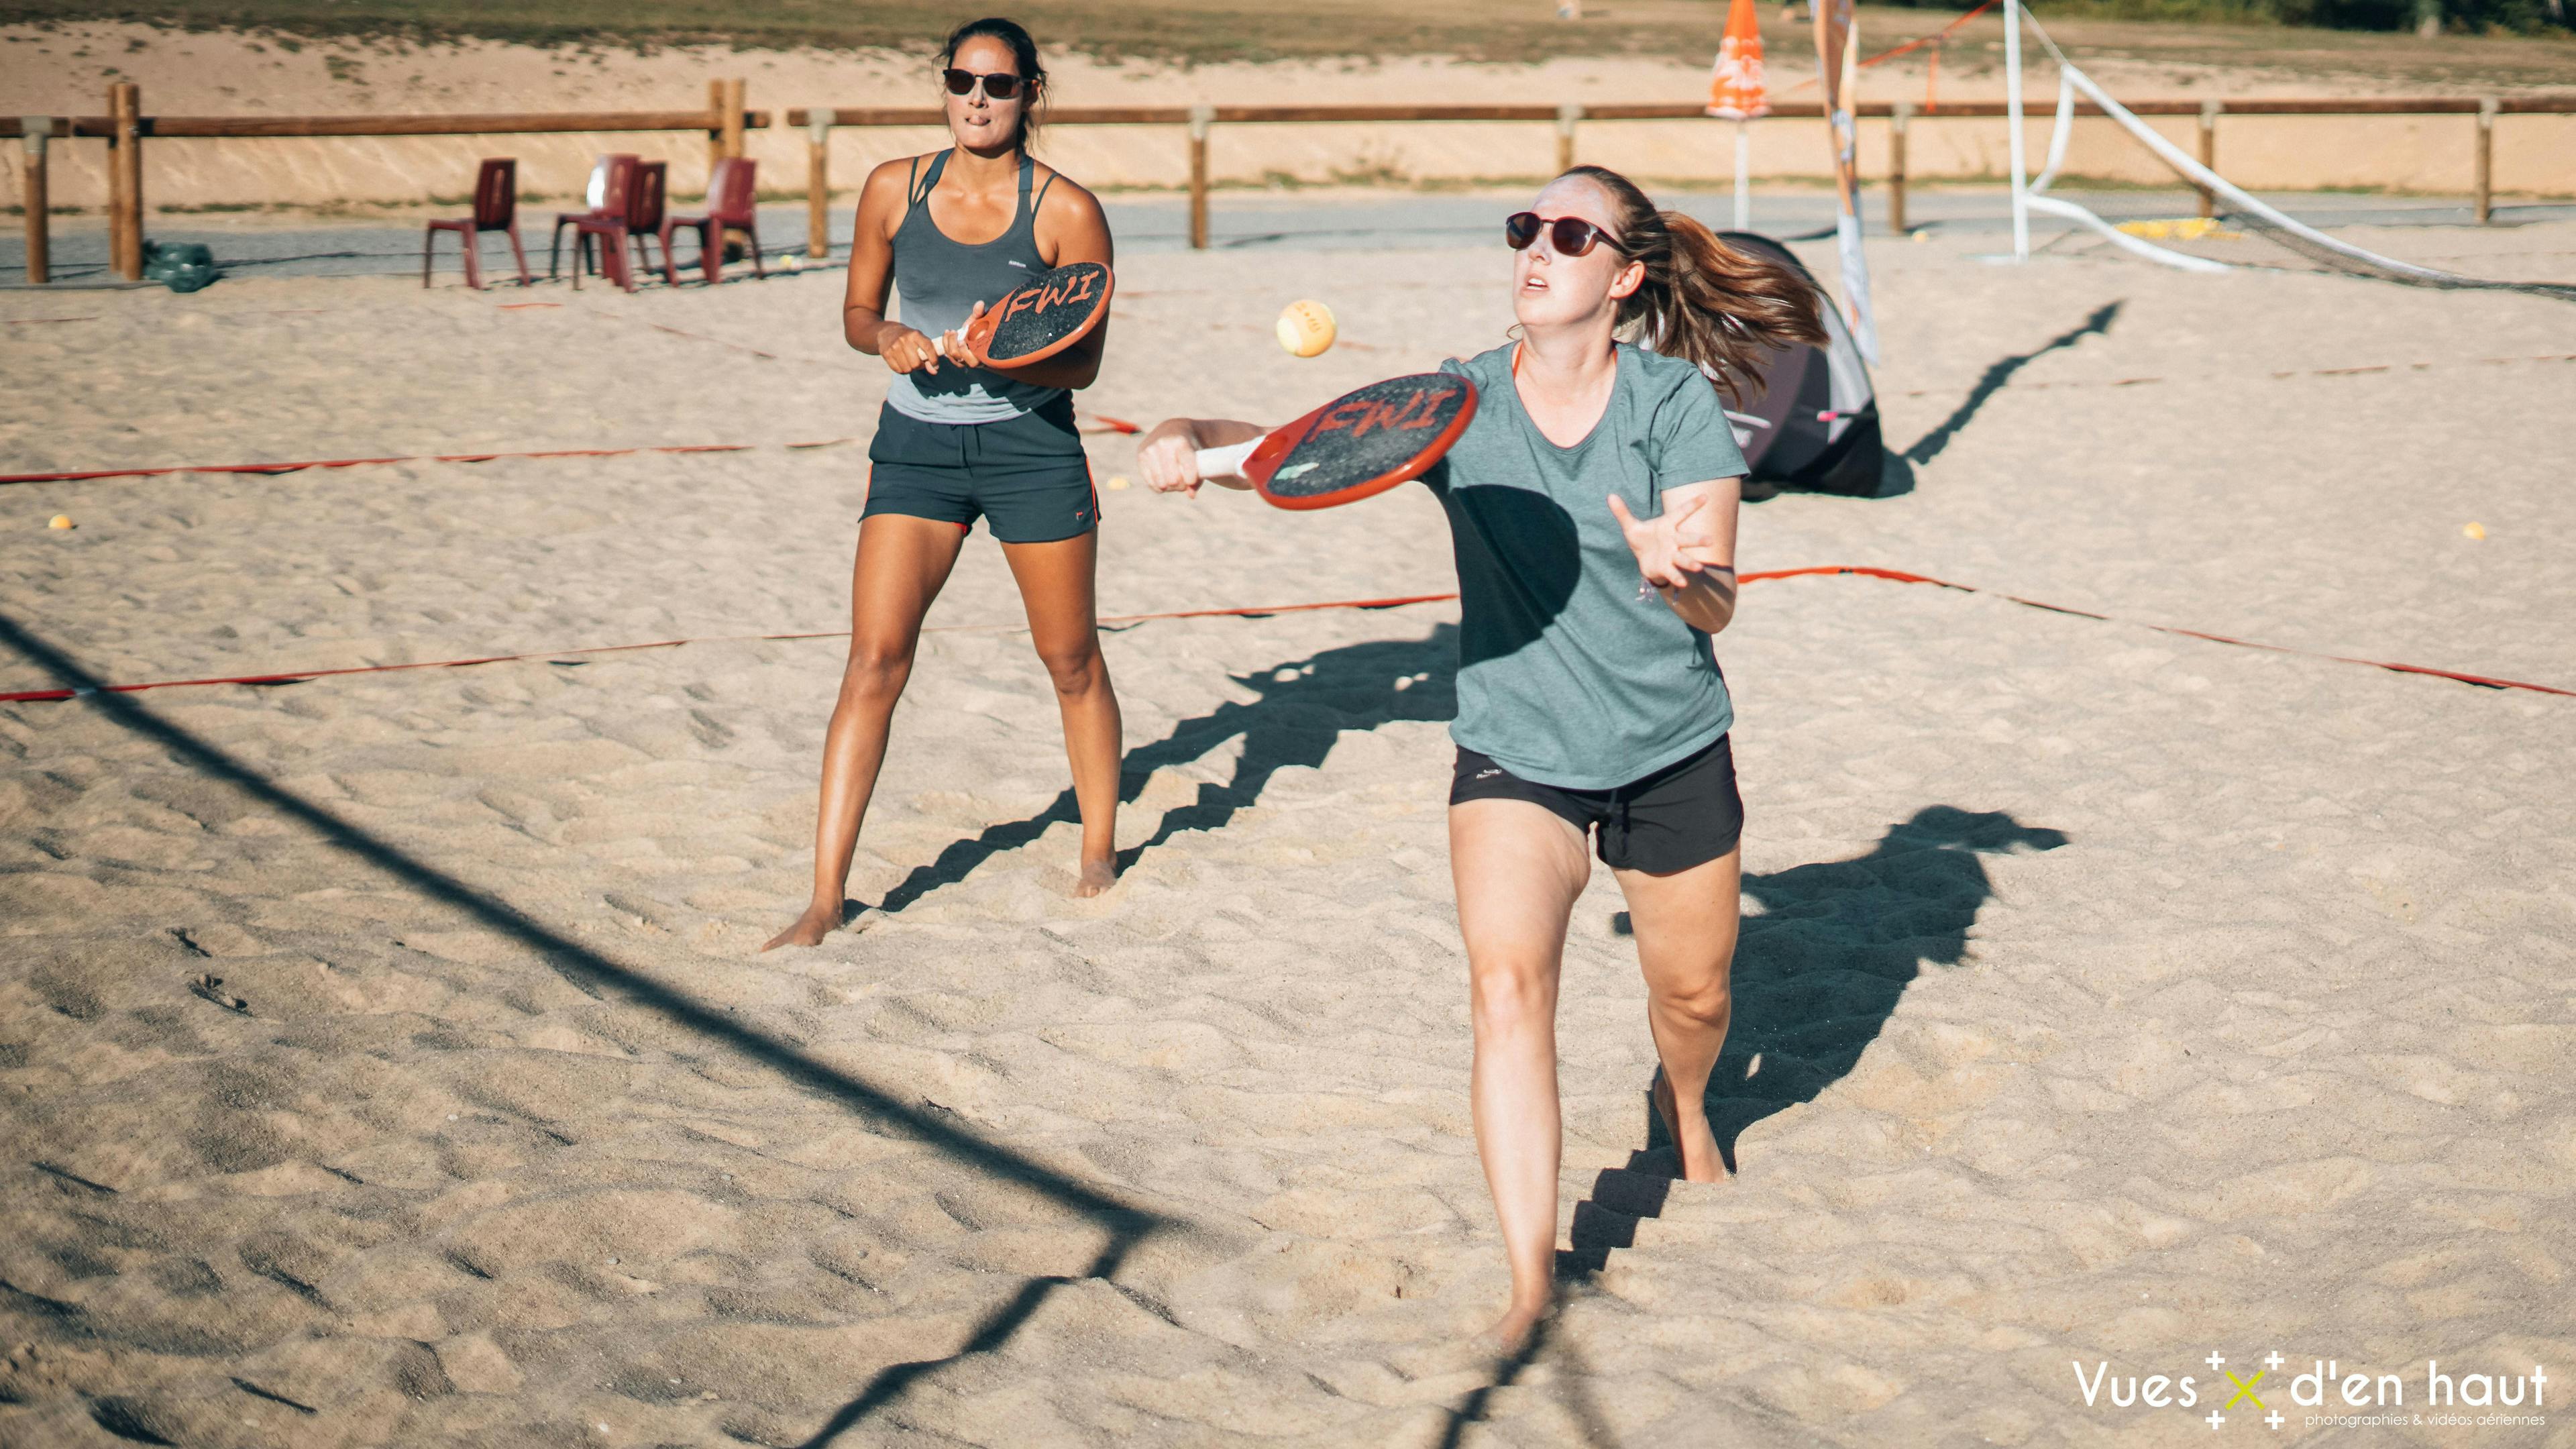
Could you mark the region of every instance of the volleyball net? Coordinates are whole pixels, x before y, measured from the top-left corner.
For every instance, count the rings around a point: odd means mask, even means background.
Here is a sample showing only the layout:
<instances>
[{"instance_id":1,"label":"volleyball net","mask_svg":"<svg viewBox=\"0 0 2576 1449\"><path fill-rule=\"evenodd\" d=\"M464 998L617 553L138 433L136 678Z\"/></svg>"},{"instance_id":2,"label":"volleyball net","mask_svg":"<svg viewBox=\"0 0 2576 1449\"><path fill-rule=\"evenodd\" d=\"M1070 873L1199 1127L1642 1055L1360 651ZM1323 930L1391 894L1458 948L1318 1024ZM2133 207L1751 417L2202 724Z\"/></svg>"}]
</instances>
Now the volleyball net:
<instances>
[{"instance_id":1,"label":"volleyball net","mask_svg":"<svg viewBox=\"0 0 2576 1449\"><path fill-rule=\"evenodd\" d=\"M2058 65L2059 81L2053 129L2042 170L2024 186L2016 164L2017 204L2027 210L2075 222L2120 249L2148 261L2188 271L2213 273L2237 270L2241 264L2167 246L2110 223L2086 207L2050 192L2062 172L2079 94L2186 181L2211 195L2218 224L2259 236L2319 269L2418 287L2507 291L2576 301L2576 284L2472 277L2387 256L2330 235L2257 198L2198 161L2121 104L2071 60L2039 23L2018 5L2010 5L2007 25L2025 24ZM2017 96L2021 80L2017 68L2009 79Z\"/></svg>"}]
</instances>

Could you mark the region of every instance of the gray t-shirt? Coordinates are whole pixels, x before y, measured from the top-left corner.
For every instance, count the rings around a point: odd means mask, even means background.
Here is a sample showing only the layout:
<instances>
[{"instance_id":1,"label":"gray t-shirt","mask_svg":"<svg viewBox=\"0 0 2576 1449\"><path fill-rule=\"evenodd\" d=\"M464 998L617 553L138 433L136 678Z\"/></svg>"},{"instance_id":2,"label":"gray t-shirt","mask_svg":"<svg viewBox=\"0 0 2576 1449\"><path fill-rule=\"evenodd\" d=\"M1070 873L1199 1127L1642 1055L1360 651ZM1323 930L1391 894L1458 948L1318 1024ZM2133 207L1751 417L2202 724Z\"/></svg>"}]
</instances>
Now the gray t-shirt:
<instances>
[{"instance_id":1,"label":"gray t-shirt","mask_svg":"<svg viewBox=\"0 0 2576 1449\"><path fill-rule=\"evenodd\" d=\"M1511 345L1442 366L1475 382L1480 394L1477 415L1444 460L1423 476L1450 515L1462 599L1461 654L1453 739L1530 781L1573 789L1608 789L1636 781L1711 744L1732 725L1731 703L1705 634L1687 624L1652 590L1641 597L1637 564L1605 499L1617 493L1640 520L1660 515L1664 489L1742 475L1745 462L1712 385L1693 364L1620 343L1615 391L1590 436L1562 449L1541 434L1520 403L1511 377Z\"/></svg>"}]
</instances>

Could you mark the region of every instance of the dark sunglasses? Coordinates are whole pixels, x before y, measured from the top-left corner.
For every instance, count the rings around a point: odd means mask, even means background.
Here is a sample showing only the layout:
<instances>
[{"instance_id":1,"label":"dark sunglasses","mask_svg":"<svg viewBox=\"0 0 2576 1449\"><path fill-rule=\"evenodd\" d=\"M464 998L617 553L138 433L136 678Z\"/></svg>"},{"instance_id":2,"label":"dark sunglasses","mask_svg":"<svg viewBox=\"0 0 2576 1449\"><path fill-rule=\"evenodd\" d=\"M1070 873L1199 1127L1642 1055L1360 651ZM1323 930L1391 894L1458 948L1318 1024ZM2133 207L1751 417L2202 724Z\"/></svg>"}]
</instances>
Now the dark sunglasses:
<instances>
[{"instance_id":1,"label":"dark sunglasses","mask_svg":"<svg viewBox=\"0 0 2576 1449\"><path fill-rule=\"evenodd\" d=\"M1505 220L1505 236L1508 246L1515 251L1527 249L1545 229L1554 252L1569 257L1582 257L1597 243L1607 244L1615 253L1621 251L1618 241L1604 229L1577 217L1567 216L1547 221L1530 211L1512 214Z\"/></svg>"},{"instance_id":2,"label":"dark sunglasses","mask_svg":"<svg viewBox=\"0 0 2576 1449\"><path fill-rule=\"evenodd\" d=\"M972 93L979 81L983 84L985 93L990 99L1004 101L1016 99L1021 93L1025 78L1013 73L979 74L956 68L948 68L942 73L946 89L951 95L964 96Z\"/></svg>"}]
</instances>

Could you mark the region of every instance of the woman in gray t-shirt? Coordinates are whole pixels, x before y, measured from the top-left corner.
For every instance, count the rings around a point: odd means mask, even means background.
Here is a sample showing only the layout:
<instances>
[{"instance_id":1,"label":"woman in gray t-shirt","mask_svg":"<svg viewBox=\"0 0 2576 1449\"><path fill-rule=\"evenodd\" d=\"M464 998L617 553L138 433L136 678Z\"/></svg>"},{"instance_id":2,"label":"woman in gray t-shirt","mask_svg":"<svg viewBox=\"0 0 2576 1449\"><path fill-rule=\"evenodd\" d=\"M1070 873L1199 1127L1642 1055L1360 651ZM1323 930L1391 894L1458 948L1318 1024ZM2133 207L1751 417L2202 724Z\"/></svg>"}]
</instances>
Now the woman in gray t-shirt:
<instances>
[{"instance_id":1,"label":"woman in gray t-shirt","mask_svg":"<svg viewBox=\"0 0 2576 1449\"><path fill-rule=\"evenodd\" d=\"M1710 379L1730 387L1755 375L1766 346L1823 342L1815 289L1791 269L1732 250L1690 217L1660 211L1625 177L1588 165L1564 173L1506 223L1520 341L1444 367L1478 384L1478 414L1442 463L1423 476L1450 516L1461 591L1458 750L1449 817L1453 877L1472 984L1474 1127L1512 1269L1512 1301L1491 1334L1516 1353L1551 1303L1561 1136L1553 1016L1570 911L1589 877L1586 836L1615 873L1630 909L1661 1068L1651 1094L1689 1181L1717 1181L1727 1171L1702 1100L1730 1020L1729 976L1738 923L1741 812L1728 737L1732 710L1710 643L1735 612L1734 545L1743 461ZM1196 490L1195 451L1259 437L1258 424L1174 418L1143 440L1139 472L1158 491Z\"/></svg>"}]
</instances>

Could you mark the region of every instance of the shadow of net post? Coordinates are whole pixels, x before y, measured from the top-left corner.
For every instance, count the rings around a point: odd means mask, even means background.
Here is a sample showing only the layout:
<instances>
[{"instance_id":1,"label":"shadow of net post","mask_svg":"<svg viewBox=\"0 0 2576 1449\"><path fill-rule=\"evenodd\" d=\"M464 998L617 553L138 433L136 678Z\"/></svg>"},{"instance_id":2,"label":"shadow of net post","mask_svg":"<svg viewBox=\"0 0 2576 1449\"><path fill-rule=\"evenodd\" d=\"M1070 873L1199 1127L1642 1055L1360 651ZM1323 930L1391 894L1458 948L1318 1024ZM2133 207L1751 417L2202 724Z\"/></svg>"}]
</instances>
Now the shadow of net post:
<instances>
[{"instance_id":1,"label":"shadow of net post","mask_svg":"<svg viewBox=\"0 0 2576 1449\"><path fill-rule=\"evenodd\" d=\"M824 1444L944 1365L1000 1347L1059 1285L1111 1275L1137 1243L1173 1220L1126 1203L1017 1152L950 1125L861 1080L749 1028L556 932L521 911L261 777L227 752L148 711L128 696L99 692L104 682L5 616L0 616L0 644L16 650L74 688L113 723L162 746L183 762L315 830L324 841L432 900L450 907L536 951L545 966L594 1000L616 998L656 1011L862 1116L878 1128L890 1128L993 1176L1046 1196L1106 1230L1110 1242L1081 1274L1027 1279L1011 1300L983 1319L958 1353L885 1367L808 1442Z\"/></svg>"},{"instance_id":2,"label":"shadow of net post","mask_svg":"<svg viewBox=\"0 0 2576 1449\"><path fill-rule=\"evenodd\" d=\"M2116 300L2095 310L2081 324L2028 353L2005 357L1990 365L1956 410L1901 454L1909 464L1926 464L1945 449L1959 432L1963 431L1994 393L2002 389L2016 372L2044 355L2071 347L2089 335L2106 335L2125 302ZM1906 475L1910 485L1910 469Z\"/></svg>"}]
</instances>

